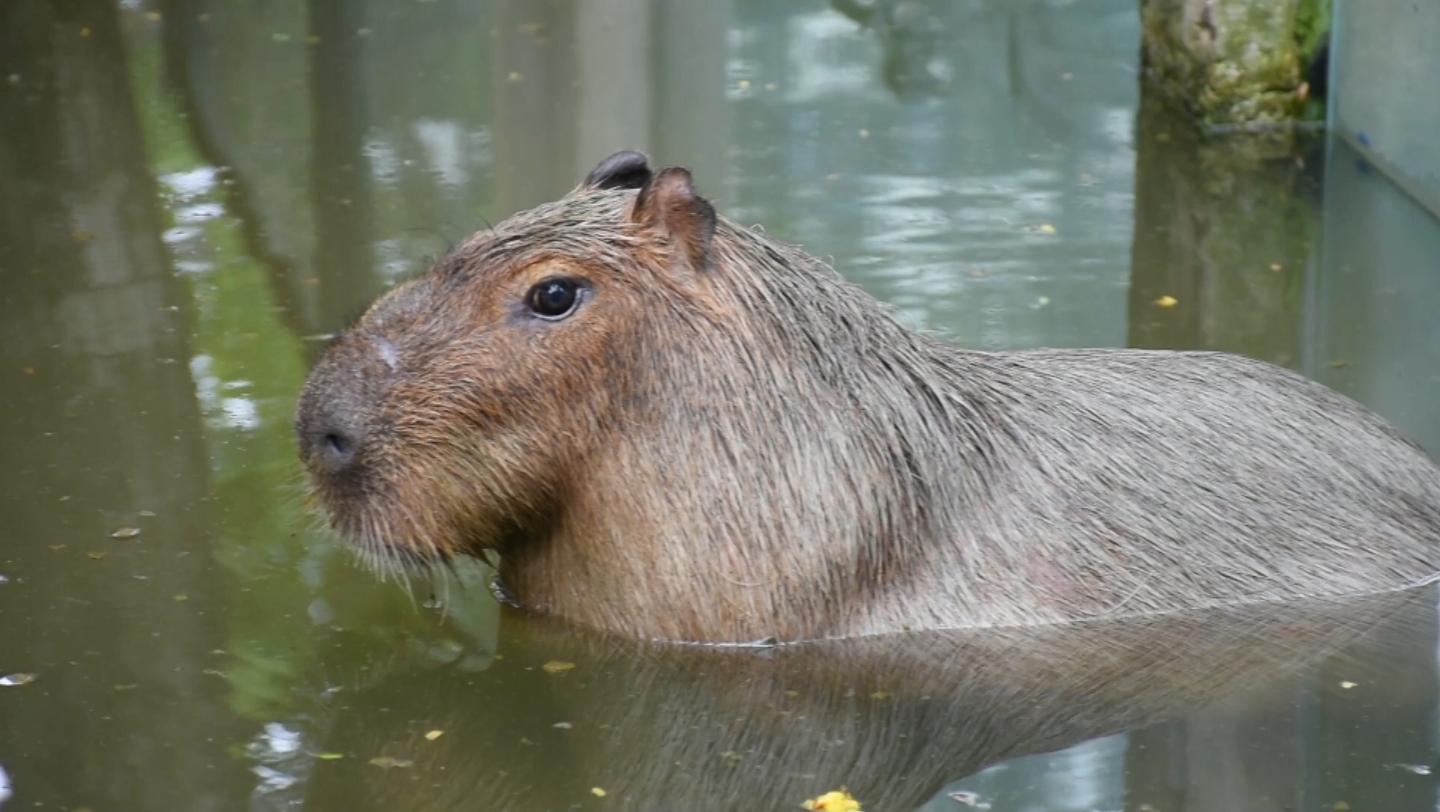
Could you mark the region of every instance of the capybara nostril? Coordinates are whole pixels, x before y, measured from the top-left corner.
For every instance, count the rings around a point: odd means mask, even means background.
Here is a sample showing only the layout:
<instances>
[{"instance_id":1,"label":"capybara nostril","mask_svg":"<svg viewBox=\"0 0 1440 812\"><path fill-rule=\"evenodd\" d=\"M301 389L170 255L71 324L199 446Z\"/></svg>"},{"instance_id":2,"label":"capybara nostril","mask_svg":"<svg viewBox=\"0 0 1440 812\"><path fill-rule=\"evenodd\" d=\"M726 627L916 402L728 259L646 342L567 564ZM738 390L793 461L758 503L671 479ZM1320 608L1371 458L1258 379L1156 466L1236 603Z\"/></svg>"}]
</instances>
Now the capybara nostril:
<instances>
[{"instance_id":1,"label":"capybara nostril","mask_svg":"<svg viewBox=\"0 0 1440 812\"><path fill-rule=\"evenodd\" d=\"M347 436L336 431L331 431L324 434L319 444L319 456L323 467L332 472L337 472L349 466L355 458L355 443Z\"/></svg>"},{"instance_id":2,"label":"capybara nostril","mask_svg":"<svg viewBox=\"0 0 1440 812\"><path fill-rule=\"evenodd\" d=\"M298 435L302 455L319 474L328 477L336 476L355 468L365 437L365 420L353 411L333 404L302 403L299 418Z\"/></svg>"}]
</instances>

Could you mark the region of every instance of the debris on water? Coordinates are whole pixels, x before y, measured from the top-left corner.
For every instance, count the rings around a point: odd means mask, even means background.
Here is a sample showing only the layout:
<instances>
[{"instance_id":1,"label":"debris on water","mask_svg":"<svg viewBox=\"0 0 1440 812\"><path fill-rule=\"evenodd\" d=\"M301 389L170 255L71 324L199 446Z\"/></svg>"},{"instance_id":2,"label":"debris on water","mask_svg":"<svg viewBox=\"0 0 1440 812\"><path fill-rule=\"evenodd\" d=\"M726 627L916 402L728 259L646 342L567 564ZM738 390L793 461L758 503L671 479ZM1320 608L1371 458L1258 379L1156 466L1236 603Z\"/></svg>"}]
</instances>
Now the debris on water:
<instances>
[{"instance_id":1,"label":"debris on water","mask_svg":"<svg viewBox=\"0 0 1440 812\"><path fill-rule=\"evenodd\" d=\"M370 759L369 763L380 768L385 769L399 768L402 769L412 767L414 761L383 756Z\"/></svg>"},{"instance_id":2,"label":"debris on water","mask_svg":"<svg viewBox=\"0 0 1440 812\"><path fill-rule=\"evenodd\" d=\"M605 790L600 787L594 787L590 790L592 794L598 797L605 797L607 794Z\"/></svg>"},{"instance_id":3,"label":"debris on water","mask_svg":"<svg viewBox=\"0 0 1440 812\"><path fill-rule=\"evenodd\" d=\"M326 752L318 755L317 758L327 761L339 760L344 758L342 753Z\"/></svg>"},{"instance_id":4,"label":"debris on water","mask_svg":"<svg viewBox=\"0 0 1440 812\"><path fill-rule=\"evenodd\" d=\"M1350 681L1346 680L1342 680L1339 684L1342 689L1351 689L1356 687L1357 683Z\"/></svg>"},{"instance_id":5,"label":"debris on water","mask_svg":"<svg viewBox=\"0 0 1440 812\"><path fill-rule=\"evenodd\" d=\"M1177 299L1168 295L1164 295L1153 302L1158 306L1165 308L1172 307L1178 303Z\"/></svg>"},{"instance_id":6,"label":"debris on water","mask_svg":"<svg viewBox=\"0 0 1440 812\"><path fill-rule=\"evenodd\" d=\"M574 663L558 661L551 661L543 664L542 669L548 673L553 674L563 673L572 670L576 667Z\"/></svg>"},{"instance_id":7,"label":"debris on water","mask_svg":"<svg viewBox=\"0 0 1440 812\"><path fill-rule=\"evenodd\" d=\"M880 691L875 691L870 695L872 699L882 700L889 698L890 694L887 692L882 690Z\"/></svg>"},{"instance_id":8,"label":"debris on water","mask_svg":"<svg viewBox=\"0 0 1440 812\"><path fill-rule=\"evenodd\" d=\"M141 517L151 518L157 515L154 511L144 510L140 510L137 515Z\"/></svg>"},{"instance_id":9,"label":"debris on water","mask_svg":"<svg viewBox=\"0 0 1440 812\"><path fill-rule=\"evenodd\" d=\"M68 545L62 544L58 544L56 545L48 545L52 551L58 551L64 549Z\"/></svg>"},{"instance_id":10,"label":"debris on water","mask_svg":"<svg viewBox=\"0 0 1440 812\"><path fill-rule=\"evenodd\" d=\"M93 560L100 560L106 557L106 553L104 552L93 551L88 553L88 557Z\"/></svg>"},{"instance_id":11,"label":"debris on water","mask_svg":"<svg viewBox=\"0 0 1440 812\"><path fill-rule=\"evenodd\" d=\"M1043 234L1048 235L1054 235L1058 232L1054 225L1047 223L1043 223L1038 226L1038 231Z\"/></svg>"},{"instance_id":12,"label":"debris on water","mask_svg":"<svg viewBox=\"0 0 1440 812\"><path fill-rule=\"evenodd\" d=\"M949 793L949 797L956 802L981 810L987 810L991 808L991 804L980 800L980 796L976 793L971 791L957 791Z\"/></svg>"},{"instance_id":13,"label":"debris on water","mask_svg":"<svg viewBox=\"0 0 1440 812\"><path fill-rule=\"evenodd\" d=\"M1270 266L1270 270L1273 272L1278 272L1284 269L1282 263L1272 263Z\"/></svg>"},{"instance_id":14,"label":"debris on water","mask_svg":"<svg viewBox=\"0 0 1440 812\"><path fill-rule=\"evenodd\" d=\"M838 790L825 793L816 798L804 801L802 807L809 810L816 810L820 812L861 812L861 805L849 792L845 787Z\"/></svg>"},{"instance_id":15,"label":"debris on water","mask_svg":"<svg viewBox=\"0 0 1440 812\"><path fill-rule=\"evenodd\" d=\"M436 729L428 732L425 735L426 740L433 741L441 737L444 733L444 731Z\"/></svg>"},{"instance_id":16,"label":"debris on water","mask_svg":"<svg viewBox=\"0 0 1440 812\"><path fill-rule=\"evenodd\" d=\"M1330 808L1335 812L1349 812L1350 806L1346 801L1336 801Z\"/></svg>"},{"instance_id":17,"label":"debris on water","mask_svg":"<svg viewBox=\"0 0 1440 812\"><path fill-rule=\"evenodd\" d=\"M0 678L0 687L14 687L27 685L36 681L36 675L32 673L14 673Z\"/></svg>"},{"instance_id":18,"label":"debris on water","mask_svg":"<svg viewBox=\"0 0 1440 812\"><path fill-rule=\"evenodd\" d=\"M1334 368L1342 368L1348 366L1349 364L1348 360L1341 359L1337 359L1329 362L1329 367Z\"/></svg>"},{"instance_id":19,"label":"debris on water","mask_svg":"<svg viewBox=\"0 0 1440 812\"><path fill-rule=\"evenodd\" d=\"M561 722L553 723L552 728L560 729L564 729L568 730L573 728L573 724L569 722Z\"/></svg>"},{"instance_id":20,"label":"debris on water","mask_svg":"<svg viewBox=\"0 0 1440 812\"><path fill-rule=\"evenodd\" d=\"M129 539L137 537L142 533L139 527L123 527L116 530L110 534L112 538L119 539Z\"/></svg>"},{"instance_id":21,"label":"debris on water","mask_svg":"<svg viewBox=\"0 0 1440 812\"><path fill-rule=\"evenodd\" d=\"M174 596L174 600L177 602L182 602L188 600L188 596L184 593L179 593Z\"/></svg>"}]
</instances>

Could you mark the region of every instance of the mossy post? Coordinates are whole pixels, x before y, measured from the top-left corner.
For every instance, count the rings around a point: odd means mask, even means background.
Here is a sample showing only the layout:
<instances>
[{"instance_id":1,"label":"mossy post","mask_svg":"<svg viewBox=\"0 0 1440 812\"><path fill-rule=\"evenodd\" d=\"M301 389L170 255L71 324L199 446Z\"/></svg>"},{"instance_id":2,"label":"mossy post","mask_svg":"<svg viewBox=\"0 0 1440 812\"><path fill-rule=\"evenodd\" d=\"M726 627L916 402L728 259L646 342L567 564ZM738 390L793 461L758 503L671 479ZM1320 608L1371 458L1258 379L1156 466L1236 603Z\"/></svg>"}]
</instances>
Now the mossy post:
<instances>
[{"instance_id":1,"label":"mossy post","mask_svg":"<svg viewBox=\"0 0 1440 812\"><path fill-rule=\"evenodd\" d=\"M1259 130L1281 128L1316 117L1316 105L1305 84L1306 67L1329 30L1330 0L1140 0L1143 30L1142 61L1147 79L1166 97L1192 114L1204 130Z\"/></svg>"}]
</instances>

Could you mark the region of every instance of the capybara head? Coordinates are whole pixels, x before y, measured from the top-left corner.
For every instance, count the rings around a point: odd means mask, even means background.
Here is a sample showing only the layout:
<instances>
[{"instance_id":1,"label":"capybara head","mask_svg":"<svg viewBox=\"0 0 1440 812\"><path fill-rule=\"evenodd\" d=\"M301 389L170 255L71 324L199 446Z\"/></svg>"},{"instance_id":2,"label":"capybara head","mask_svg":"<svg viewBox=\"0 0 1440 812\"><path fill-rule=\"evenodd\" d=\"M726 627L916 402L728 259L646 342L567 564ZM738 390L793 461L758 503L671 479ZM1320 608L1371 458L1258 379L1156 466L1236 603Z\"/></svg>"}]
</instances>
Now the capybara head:
<instances>
[{"instance_id":1,"label":"capybara head","mask_svg":"<svg viewBox=\"0 0 1440 812\"><path fill-rule=\"evenodd\" d=\"M377 563L402 564L443 559L456 553L500 547L538 533L565 511L562 502L574 476L612 433L623 430L627 402L637 398L649 355L663 351L651 327L698 317L693 275L704 270L717 216L710 204L696 194L687 170L672 167L654 175L642 154L624 151L603 162L567 198L517 216L469 239L422 278L406 283L382 298L331 346L312 373L299 401L296 432L315 492L342 534Z\"/></svg>"},{"instance_id":2,"label":"capybara head","mask_svg":"<svg viewBox=\"0 0 1440 812\"><path fill-rule=\"evenodd\" d=\"M341 534L382 570L444 560L453 555L498 550L507 586L528 607L652 637L704 639L783 631L796 606L865 588L884 564L870 549L910 531L924 512L916 498L917 480L880 490L879 466L907 466L904 423L918 419L884 403L908 404L902 383L918 376L916 341L874 300L807 253L718 217L681 167L652 171L644 155L625 151L603 161L564 199L524 212L470 238L423 276L386 294L329 348L308 379L297 410L298 440L315 494ZM860 358L885 347L885 368L857 376ZM747 594L716 604L703 596L725 584ZM874 389L881 401L856 413L856 393ZM872 477L846 473L857 460L877 469Z\"/></svg>"}]
</instances>

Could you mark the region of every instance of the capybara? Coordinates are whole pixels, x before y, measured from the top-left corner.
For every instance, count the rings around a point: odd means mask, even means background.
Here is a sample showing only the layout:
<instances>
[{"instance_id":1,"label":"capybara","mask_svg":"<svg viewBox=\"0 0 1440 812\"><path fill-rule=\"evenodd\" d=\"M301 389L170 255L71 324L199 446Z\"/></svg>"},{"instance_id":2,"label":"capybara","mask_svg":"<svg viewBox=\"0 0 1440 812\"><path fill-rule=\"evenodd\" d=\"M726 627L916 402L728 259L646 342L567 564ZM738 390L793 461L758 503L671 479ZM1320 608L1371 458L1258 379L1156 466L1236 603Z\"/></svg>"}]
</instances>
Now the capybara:
<instances>
[{"instance_id":1,"label":"capybara","mask_svg":"<svg viewBox=\"0 0 1440 812\"><path fill-rule=\"evenodd\" d=\"M1298 375L1256 360L1222 353L1109 349L984 352L958 348L901 325L885 307L806 252L718 216L682 167L653 172L643 154L623 151L605 160L572 193L473 235L427 273L387 293L329 348L308 379L297 409L298 442L316 493L338 531L380 568L396 569L496 550L504 584L521 606L622 635L690 642L792 641L938 628L1039 623L1397 588L1432 579L1440 559L1440 470L1417 445L1363 406Z\"/></svg>"}]
</instances>

